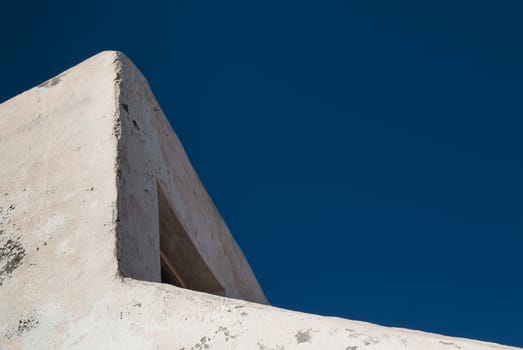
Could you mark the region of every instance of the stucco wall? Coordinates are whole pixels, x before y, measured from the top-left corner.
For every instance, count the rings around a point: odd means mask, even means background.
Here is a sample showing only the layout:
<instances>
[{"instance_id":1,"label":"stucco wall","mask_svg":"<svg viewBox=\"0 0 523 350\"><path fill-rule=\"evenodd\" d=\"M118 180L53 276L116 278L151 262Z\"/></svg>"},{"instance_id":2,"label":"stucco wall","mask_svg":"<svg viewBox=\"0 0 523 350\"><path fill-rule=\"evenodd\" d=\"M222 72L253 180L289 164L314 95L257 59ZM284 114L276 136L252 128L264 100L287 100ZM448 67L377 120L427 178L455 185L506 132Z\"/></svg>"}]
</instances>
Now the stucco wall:
<instances>
[{"instance_id":1,"label":"stucco wall","mask_svg":"<svg viewBox=\"0 0 523 350\"><path fill-rule=\"evenodd\" d=\"M383 327L366 323L294 312L263 305L266 300L248 264L192 168L180 143L162 112L142 75L124 55L116 52L103 52L43 84L0 105L0 291L0 349L50 349L256 349L260 350L319 349L359 350L368 349L510 349L504 346L407 330ZM197 292L160 283L159 266L157 182L162 184L192 241L223 287L228 298Z\"/></svg>"},{"instance_id":2,"label":"stucco wall","mask_svg":"<svg viewBox=\"0 0 523 350\"><path fill-rule=\"evenodd\" d=\"M115 84L119 90L118 103L120 107L119 124L120 128L118 148L119 206L119 256L124 276L151 281L159 281L159 275L157 183L161 184L184 225L188 234L211 270L224 288L227 296L265 303L266 299L241 251L197 176L185 153L184 149L169 123L163 114L145 79L128 58L120 54L116 67L118 79Z\"/></svg>"}]
</instances>

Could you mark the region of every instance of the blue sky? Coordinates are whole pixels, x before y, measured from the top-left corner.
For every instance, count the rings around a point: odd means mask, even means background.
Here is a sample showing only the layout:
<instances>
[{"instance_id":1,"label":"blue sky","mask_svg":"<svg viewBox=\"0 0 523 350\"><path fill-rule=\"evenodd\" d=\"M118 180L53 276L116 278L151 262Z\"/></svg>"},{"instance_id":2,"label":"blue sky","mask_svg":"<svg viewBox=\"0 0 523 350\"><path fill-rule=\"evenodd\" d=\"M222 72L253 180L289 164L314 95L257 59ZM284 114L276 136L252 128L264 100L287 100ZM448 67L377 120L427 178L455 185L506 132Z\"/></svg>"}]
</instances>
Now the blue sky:
<instances>
[{"instance_id":1,"label":"blue sky","mask_svg":"<svg viewBox=\"0 0 523 350\"><path fill-rule=\"evenodd\" d=\"M522 159L523 95L523 4L518 1L275 1L88 1L6 2L0 13L1 54L0 59L0 101L16 95L100 51L108 49L124 51L145 74L207 188L246 255L273 305L304 311L503 343L523 347L523 163Z\"/></svg>"}]
</instances>

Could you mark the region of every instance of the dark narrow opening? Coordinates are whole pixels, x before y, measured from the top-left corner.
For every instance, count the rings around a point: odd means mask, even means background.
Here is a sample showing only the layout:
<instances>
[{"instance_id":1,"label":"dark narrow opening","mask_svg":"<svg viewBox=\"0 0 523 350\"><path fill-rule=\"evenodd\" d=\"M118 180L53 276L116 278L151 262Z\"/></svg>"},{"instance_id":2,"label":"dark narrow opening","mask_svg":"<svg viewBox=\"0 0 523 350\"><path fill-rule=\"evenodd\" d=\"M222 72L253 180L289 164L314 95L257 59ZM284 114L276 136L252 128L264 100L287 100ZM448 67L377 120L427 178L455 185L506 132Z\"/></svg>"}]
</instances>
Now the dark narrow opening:
<instances>
[{"instance_id":1,"label":"dark narrow opening","mask_svg":"<svg viewBox=\"0 0 523 350\"><path fill-rule=\"evenodd\" d=\"M177 212L160 184L158 182L157 189L159 220L160 252L161 274L162 283L168 283L180 287L220 295L224 295L224 290L205 262L201 255L181 221Z\"/></svg>"},{"instance_id":2,"label":"dark narrow opening","mask_svg":"<svg viewBox=\"0 0 523 350\"><path fill-rule=\"evenodd\" d=\"M174 272L168 267L163 258L162 256L161 259L161 281L162 283L166 283L180 287L184 287L174 274Z\"/></svg>"}]
</instances>

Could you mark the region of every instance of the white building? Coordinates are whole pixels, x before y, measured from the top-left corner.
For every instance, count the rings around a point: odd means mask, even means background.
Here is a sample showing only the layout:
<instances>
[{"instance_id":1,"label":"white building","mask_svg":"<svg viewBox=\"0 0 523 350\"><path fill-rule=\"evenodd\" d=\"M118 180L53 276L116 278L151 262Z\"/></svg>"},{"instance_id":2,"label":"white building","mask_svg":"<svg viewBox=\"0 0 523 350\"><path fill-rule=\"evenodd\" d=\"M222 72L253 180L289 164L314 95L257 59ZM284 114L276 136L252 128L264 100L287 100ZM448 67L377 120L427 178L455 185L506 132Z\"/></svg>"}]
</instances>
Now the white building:
<instances>
[{"instance_id":1,"label":"white building","mask_svg":"<svg viewBox=\"0 0 523 350\"><path fill-rule=\"evenodd\" d=\"M242 349L270 350L311 349L365 350L380 349L512 349L500 345L381 326L360 322L294 312L268 306L267 301L249 265L191 165L181 144L155 99L145 79L127 57L117 52L103 52L50 80L0 105L0 329L0 349L171 349L175 350Z\"/></svg>"}]
</instances>

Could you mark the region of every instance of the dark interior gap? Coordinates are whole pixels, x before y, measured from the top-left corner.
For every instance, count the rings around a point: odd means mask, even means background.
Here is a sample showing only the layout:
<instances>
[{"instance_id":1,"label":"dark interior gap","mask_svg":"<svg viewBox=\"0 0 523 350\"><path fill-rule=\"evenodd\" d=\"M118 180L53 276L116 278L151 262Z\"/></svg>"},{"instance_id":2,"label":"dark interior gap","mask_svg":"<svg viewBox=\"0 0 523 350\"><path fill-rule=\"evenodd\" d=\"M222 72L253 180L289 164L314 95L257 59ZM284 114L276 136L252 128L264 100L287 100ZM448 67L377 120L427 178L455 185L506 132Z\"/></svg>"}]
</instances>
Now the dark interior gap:
<instances>
[{"instance_id":1,"label":"dark interior gap","mask_svg":"<svg viewBox=\"0 0 523 350\"><path fill-rule=\"evenodd\" d=\"M157 183L157 192L158 204L160 247L161 279L162 283L166 283L185 288L217 295L225 295L224 289L218 281L206 263L190 236L179 217L173 204L160 183Z\"/></svg>"}]
</instances>

